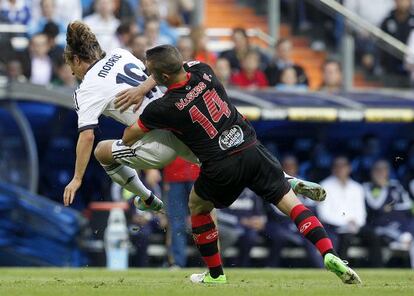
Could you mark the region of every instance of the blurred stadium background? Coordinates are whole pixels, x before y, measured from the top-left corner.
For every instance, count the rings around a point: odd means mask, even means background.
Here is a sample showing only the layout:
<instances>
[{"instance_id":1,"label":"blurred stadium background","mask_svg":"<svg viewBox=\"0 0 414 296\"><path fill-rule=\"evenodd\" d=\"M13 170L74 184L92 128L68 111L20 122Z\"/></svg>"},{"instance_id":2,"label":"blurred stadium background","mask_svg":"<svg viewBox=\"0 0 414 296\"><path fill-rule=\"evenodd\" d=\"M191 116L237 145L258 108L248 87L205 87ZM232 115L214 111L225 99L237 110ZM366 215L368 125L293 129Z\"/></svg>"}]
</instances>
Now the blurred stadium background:
<instances>
[{"instance_id":1,"label":"blurred stadium background","mask_svg":"<svg viewBox=\"0 0 414 296\"><path fill-rule=\"evenodd\" d=\"M91 26L106 52L115 47L129 48L139 59L145 59L145 49L164 43L176 44L185 58L202 60L213 67L242 113L251 120L261 141L281 160L287 172L315 182L323 181L328 189L328 201L322 205L310 204L328 228L340 253L356 267L414 267L414 220L412 211L414 191L414 30L414 9L410 0L167 0L0 0L0 266L109 266L113 268L140 267L196 267L202 264L188 231L186 207L186 198L197 169L179 160L161 172L153 171L142 172L144 181L164 198L170 211L168 217L136 212L128 200L129 194L114 186L96 161L92 159L75 203L71 208L62 208L62 193L73 174L77 136L77 119L73 107L72 94L78 83L62 60L66 26L70 20L82 19ZM218 212L225 266L232 267L321 267L320 260L298 234L290 221L247 191L230 209ZM120 138L123 128L112 120L102 119L96 139Z\"/></svg>"}]
</instances>

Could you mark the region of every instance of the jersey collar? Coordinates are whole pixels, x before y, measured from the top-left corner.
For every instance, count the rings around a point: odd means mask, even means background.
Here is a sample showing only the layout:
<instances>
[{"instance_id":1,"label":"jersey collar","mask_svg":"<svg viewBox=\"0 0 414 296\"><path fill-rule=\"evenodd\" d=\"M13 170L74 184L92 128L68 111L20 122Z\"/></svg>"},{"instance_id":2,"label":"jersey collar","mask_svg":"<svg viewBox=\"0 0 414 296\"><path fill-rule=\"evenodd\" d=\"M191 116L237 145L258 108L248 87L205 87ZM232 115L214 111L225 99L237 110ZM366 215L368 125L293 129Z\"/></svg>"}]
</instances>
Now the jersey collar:
<instances>
[{"instance_id":1,"label":"jersey collar","mask_svg":"<svg viewBox=\"0 0 414 296\"><path fill-rule=\"evenodd\" d=\"M89 73L89 69L90 71L93 67L94 66L100 61L103 59L99 59L97 60L91 64L89 66L86 71L85 76L88 71Z\"/></svg>"},{"instance_id":2,"label":"jersey collar","mask_svg":"<svg viewBox=\"0 0 414 296\"><path fill-rule=\"evenodd\" d=\"M168 91L170 91L174 89L180 88L186 85L189 81L191 77L191 73L189 72L187 72L186 75L186 79L180 82L175 83L171 85L168 87Z\"/></svg>"}]
</instances>

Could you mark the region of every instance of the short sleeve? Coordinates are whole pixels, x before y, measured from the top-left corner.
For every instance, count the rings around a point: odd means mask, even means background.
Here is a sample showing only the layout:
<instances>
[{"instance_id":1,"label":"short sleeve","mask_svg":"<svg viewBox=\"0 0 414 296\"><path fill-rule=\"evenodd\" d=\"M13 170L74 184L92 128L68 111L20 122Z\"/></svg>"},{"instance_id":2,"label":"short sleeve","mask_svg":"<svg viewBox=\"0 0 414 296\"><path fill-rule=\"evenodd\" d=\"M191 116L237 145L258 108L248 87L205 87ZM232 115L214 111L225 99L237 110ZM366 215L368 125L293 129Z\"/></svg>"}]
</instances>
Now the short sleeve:
<instances>
[{"instance_id":1,"label":"short sleeve","mask_svg":"<svg viewBox=\"0 0 414 296\"><path fill-rule=\"evenodd\" d=\"M138 121L139 126L145 131L156 129L168 129L172 128L169 123L167 119L171 118L171 114L169 114L167 106L163 102L164 99L154 101L147 105L140 117Z\"/></svg>"},{"instance_id":2,"label":"short sleeve","mask_svg":"<svg viewBox=\"0 0 414 296\"><path fill-rule=\"evenodd\" d=\"M79 89L75 91L74 98L75 109L77 113L78 117L78 131L80 132L89 129L93 129L97 127L99 122L99 118L104 111L107 104L104 98L100 98L92 91L83 89Z\"/></svg>"}]
</instances>

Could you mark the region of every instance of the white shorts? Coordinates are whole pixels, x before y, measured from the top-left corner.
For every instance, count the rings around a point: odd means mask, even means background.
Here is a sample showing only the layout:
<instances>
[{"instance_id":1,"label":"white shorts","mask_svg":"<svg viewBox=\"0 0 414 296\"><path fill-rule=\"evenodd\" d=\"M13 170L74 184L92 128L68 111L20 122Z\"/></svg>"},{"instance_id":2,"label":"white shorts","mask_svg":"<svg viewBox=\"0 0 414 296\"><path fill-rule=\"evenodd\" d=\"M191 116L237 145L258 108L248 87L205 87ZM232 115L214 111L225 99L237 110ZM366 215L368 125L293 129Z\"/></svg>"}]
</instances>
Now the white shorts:
<instances>
[{"instance_id":1,"label":"white shorts","mask_svg":"<svg viewBox=\"0 0 414 296\"><path fill-rule=\"evenodd\" d=\"M160 169L166 166L174 160L177 156L183 158L188 161L194 163L199 163L197 158L188 147L177 138L172 132L163 130L153 130L143 135L145 136L130 147L123 145L121 140L115 141L112 145L112 154L115 160L119 163L126 165L135 169Z\"/></svg>"}]
</instances>

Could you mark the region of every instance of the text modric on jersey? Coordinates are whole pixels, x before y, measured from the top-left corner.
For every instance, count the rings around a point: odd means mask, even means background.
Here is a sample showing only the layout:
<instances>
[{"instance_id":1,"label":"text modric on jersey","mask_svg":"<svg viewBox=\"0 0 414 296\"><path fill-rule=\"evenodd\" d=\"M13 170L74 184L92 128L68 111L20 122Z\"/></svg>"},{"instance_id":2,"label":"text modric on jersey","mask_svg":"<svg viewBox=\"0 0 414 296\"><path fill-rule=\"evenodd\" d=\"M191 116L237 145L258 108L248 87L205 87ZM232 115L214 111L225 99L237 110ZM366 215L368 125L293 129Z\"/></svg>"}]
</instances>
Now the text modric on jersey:
<instances>
[{"instance_id":1,"label":"text modric on jersey","mask_svg":"<svg viewBox=\"0 0 414 296\"><path fill-rule=\"evenodd\" d=\"M116 62L120 60L122 57L122 56L117 54L113 54L102 67L98 74L99 77L106 78L106 77L112 69Z\"/></svg>"}]
</instances>

